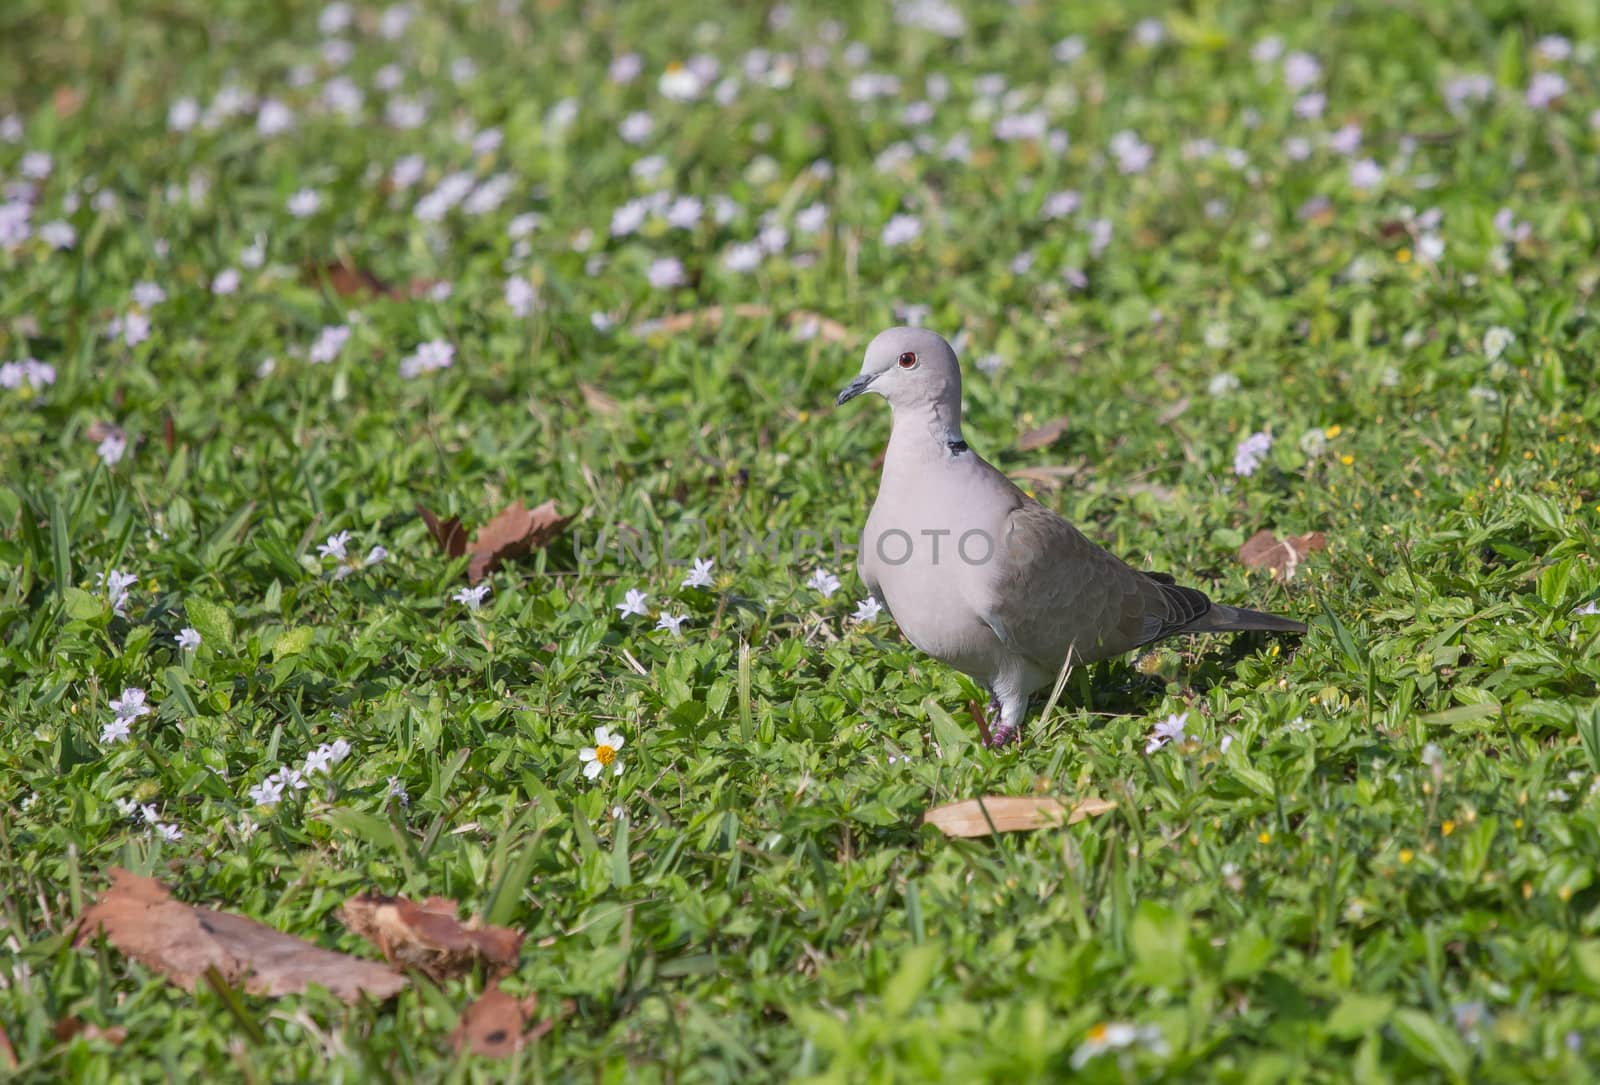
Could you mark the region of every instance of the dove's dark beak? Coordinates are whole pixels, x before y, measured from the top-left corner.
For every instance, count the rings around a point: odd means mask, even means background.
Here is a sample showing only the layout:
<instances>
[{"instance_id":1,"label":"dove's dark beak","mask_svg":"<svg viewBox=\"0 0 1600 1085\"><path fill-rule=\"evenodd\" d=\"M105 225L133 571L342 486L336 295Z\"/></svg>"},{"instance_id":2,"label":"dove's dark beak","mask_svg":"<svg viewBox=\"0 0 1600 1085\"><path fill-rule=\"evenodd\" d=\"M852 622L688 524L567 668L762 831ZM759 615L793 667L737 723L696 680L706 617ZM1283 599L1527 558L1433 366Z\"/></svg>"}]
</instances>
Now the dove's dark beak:
<instances>
[{"instance_id":1,"label":"dove's dark beak","mask_svg":"<svg viewBox=\"0 0 1600 1085\"><path fill-rule=\"evenodd\" d=\"M865 392L878 374L865 374L859 376L840 392L836 400L836 405L842 405L850 400L855 398Z\"/></svg>"}]
</instances>

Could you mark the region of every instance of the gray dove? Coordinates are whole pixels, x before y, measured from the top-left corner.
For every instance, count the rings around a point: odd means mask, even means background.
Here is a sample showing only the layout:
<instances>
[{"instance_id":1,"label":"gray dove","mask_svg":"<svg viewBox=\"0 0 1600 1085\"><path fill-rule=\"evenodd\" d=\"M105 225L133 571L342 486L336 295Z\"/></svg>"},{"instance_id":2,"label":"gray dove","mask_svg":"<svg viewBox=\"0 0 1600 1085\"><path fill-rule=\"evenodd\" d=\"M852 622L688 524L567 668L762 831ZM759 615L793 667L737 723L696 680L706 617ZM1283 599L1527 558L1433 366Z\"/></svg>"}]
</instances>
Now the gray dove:
<instances>
[{"instance_id":1,"label":"gray dove","mask_svg":"<svg viewBox=\"0 0 1600 1085\"><path fill-rule=\"evenodd\" d=\"M1199 590L1178 585L1169 574L1139 572L1084 536L1074 526L1023 492L967 445L961 433L961 369L952 347L936 333L913 327L895 327L876 336L866 349L859 376L838 395L838 405L868 392L884 396L892 409L892 426L878 493L862 533L857 568L866 587L917 649L977 679L990 693L986 745L999 747L1017 738L1031 693L1053 684L1069 657L1074 666L1102 660L1177 634L1260 630L1303 634L1307 626L1292 619L1212 602Z\"/></svg>"}]
</instances>

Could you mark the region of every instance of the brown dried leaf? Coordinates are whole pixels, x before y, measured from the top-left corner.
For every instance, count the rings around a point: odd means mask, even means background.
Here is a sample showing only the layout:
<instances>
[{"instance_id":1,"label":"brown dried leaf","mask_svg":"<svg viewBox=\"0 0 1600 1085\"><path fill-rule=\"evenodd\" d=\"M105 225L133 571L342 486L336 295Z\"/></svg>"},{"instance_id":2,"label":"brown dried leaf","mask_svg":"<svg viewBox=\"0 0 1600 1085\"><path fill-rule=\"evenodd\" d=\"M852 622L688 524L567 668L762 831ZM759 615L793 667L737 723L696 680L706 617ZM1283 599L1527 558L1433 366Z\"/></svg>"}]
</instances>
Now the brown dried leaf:
<instances>
[{"instance_id":1,"label":"brown dried leaf","mask_svg":"<svg viewBox=\"0 0 1600 1085\"><path fill-rule=\"evenodd\" d=\"M1058 417L1022 434L1017 440L1017 448L1022 451L1032 451L1049 446L1065 434L1071 422L1067 417Z\"/></svg>"},{"instance_id":2,"label":"brown dried leaf","mask_svg":"<svg viewBox=\"0 0 1600 1085\"><path fill-rule=\"evenodd\" d=\"M923 823L935 825L947 836L967 838L987 836L997 832L1029 831L1075 823L1115 808L1116 803L1097 798L1084 799L1069 809L1060 800L1050 797L987 796L932 808L924 815Z\"/></svg>"},{"instance_id":3,"label":"brown dried leaf","mask_svg":"<svg viewBox=\"0 0 1600 1085\"><path fill-rule=\"evenodd\" d=\"M10 1041L3 1024L0 1024L0 1066L10 1070L15 1070L19 1063L13 1047Z\"/></svg>"},{"instance_id":4,"label":"brown dried leaf","mask_svg":"<svg viewBox=\"0 0 1600 1085\"><path fill-rule=\"evenodd\" d=\"M620 408L620 402L596 386L579 380L579 388L586 404L590 410L599 415L608 416L615 415Z\"/></svg>"},{"instance_id":5,"label":"brown dried leaf","mask_svg":"<svg viewBox=\"0 0 1600 1085\"><path fill-rule=\"evenodd\" d=\"M1285 580L1292 579L1297 566L1309 553L1326 549L1327 541L1324 533L1317 531L1298 536L1279 537L1272 531L1263 528L1252 536L1239 548L1238 559L1248 568L1265 569L1274 577L1280 576Z\"/></svg>"},{"instance_id":6,"label":"brown dried leaf","mask_svg":"<svg viewBox=\"0 0 1600 1085\"><path fill-rule=\"evenodd\" d=\"M85 100L85 94L81 89L67 84L57 85L52 94L52 106L58 118L66 119L76 114L82 106Z\"/></svg>"},{"instance_id":7,"label":"brown dried leaf","mask_svg":"<svg viewBox=\"0 0 1600 1085\"><path fill-rule=\"evenodd\" d=\"M114 1046L120 1046L127 1038L127 1029L119 1025L106 1028L86 1023L80 1017L71 1016L60 1019L53 1027L53 1034L58 1043L67 1043L80 1034L90 1041L102 1040Z\"/></svg>"},{"instance_id":8,"label":"brown dried leaf","mask_svg":"<svg viewBox=\"0 0 1600 1085\"><path fill-rule=\"evenodd\" d=\"M85 435L88 440L97 444L112 436L126 436L125 431L119 426L114 423L97 419L89 424L85 431Z\"/></svg>"},{"instance_id":9,"label":"brown dried leaf","mask_svg":"<svg viewBox=\"0 0 1600 1085\"><path fill-rule=\"evenodd\" d=\"M416 509L428 528L431 535L443 551L452 558L461 556L467 551L467 532L459 517L451 517L442 521L431 511L419 504Z\"/></svg>"},{"instance_id":10,"label":"brown dried leaf","mask_svg":"<svg viewBox=\"0 0 1600 1085\"><path fill-rule=\"evenodd\" d=\"M451 1039L454 1049L459 1052L466 1046L475 1054L491 1058L505 1058L548 1031L552 1025L548 1022L530 1029L529 1025L537 1008L537 995L531 995L519 1000L506 993L497 984L491 986L463 1012Z\"/></svg>"},{"instance_id":11,"label":"brown dried leaf","mask_svg":"<svg viewBox=\"0 0 1600 1085\"><path fill-rule=\"evenodd\" d=\"M89 944L103 930L112 946L180 986L192 989L208 968L215 967L224 979L252 994L272 996L302 992L315 983L347 1002L356 1002L363 994L386 1000L407 986L408 980L384 965L328 950L245 917L186 904L173 898L161 882L113 867L111 887L81 917L75 945Z\"/></svg>"},{"instance_id":12,"label":"brown dried leaf","mask_svg":"<svg viewBox=\"0 0 1600 1085\"><path fill-rule=\"evenodd\" d=\"M456 918L456 902L436 897L418 903L402 897L368 893L349 898L341 907L338 915L349 929L375 944L389 962L417 968L437 981L467 973L479 960L486 962L498 976L515 967L524 935L504 927L481 926L477 916L464 924Z\"/></svg>"},{"instance_id":13,"label":"brown dried leaf","mask_svg":"<svg viewBox=\"0 0 1600 1085\"><path fill-rule=\"evenodd\" d=\"M302 267L303 280L314 285L325 285L340 297L379 297L395 299L420 297L437 284L438 280L421 278L411 280L403 287L393 285L366 268L353 265L342 259L324 262L311 262Z\"/></svg>"},{"instance_id":14,"label":"brown dried leaf","mask_svg":"<svg viewBox=\"0 0 1600 1085\"><path fill-rule=\"evenodd\" d=\"M469 556L468 576L470 582L475 584L505 561L524 555L533 549L545 546L562 532L575 517L560 516L552 499L530 510L519 500L514 502L488 523L479 528L468 550Z\"/></svg>"}]
</instances>

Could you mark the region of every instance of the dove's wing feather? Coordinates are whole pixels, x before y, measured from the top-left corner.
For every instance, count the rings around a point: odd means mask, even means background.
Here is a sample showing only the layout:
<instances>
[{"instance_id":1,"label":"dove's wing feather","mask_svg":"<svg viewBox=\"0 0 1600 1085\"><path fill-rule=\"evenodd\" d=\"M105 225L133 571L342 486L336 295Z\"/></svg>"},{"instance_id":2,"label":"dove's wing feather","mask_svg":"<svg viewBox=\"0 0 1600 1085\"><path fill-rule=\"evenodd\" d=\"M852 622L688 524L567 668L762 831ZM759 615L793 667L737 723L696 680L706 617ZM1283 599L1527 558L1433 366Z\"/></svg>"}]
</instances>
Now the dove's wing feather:
<instances>
[{"instance_id":1,"label":"dove's wing feather","mask_svg":"<svg viewBox=\"0 0 1600 1085\"><path fill-rule=\"evenodd\" d=\"M1070 648L1076 661L1089 662L1114 656L1172 633L1199 617L1210 605L1203 594L1139 572L1094 543L1059 515L1028 499L1010 514L998 544L985 616L1002 640L1046 673L1058 669Z\"/></svg>"}]
</instances>

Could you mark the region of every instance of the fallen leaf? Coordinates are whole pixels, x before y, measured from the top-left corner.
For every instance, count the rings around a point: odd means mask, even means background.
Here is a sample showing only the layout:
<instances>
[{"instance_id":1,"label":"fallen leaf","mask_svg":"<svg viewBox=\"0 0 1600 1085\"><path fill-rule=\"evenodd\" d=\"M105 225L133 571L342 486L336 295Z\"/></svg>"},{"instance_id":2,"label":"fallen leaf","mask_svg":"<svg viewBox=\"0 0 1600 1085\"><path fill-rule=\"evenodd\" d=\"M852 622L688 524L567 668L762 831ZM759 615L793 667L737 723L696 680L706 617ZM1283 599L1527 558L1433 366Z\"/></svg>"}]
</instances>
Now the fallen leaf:
<instances>
[{"instance_id":1,"label":"fallen leaf","mask_svg":"<svg viewBox=\"0 0 1600 1085\"><path fill-rule=\"evenodd\" d=\"M18 1060L3 1024L0 1024L0 1065L9 1070L15 1070L18 1065Z\"/></svg>"},{"instance_id":2,"label":"fallen leaf","mask_svg":"<svg viewBox=\"0 0 1600 1085\"><path fill-rule=\"evenodd\" d=\"M641 336L660 334L676 335L698 328L718 328L729 314L738 319L759 320L777 316L802 339L818 338L831 343L848 342L853 336L843 324L811 311L795 310L778 316L770 306L752 303L736 305L729 310L718 304L703 309L673 314L639 323L633 329L634 334Z\"/></svg>"},{"instance_id":3,"label":"fallen leaf","mask_svg":"<svg viewBox=\"0 0 1600 1085\"><path fill-rule=\"evenodd\" d=\"M66 119L77 113L82 106L85 99L84 92L78 88L67 84L61 84L52 92L52 105L58 119Z\"/></svg>"},{"instance_id":4,"label":"fallen leaf","mask_svg":"<svg viewBox=\"0 0 1600 1085\"><path fill-rule=\"evenodd\" d=\"M101 1040L119 1047L127 1038L127 1028L120 1026L106 1028L86 1023L80 1017L70 1016L57 1021L53 1028L53 1034L58 1043L67 1043L80 1034L88 1041Z\"/></svg>"},{"instance_id":5,"label":"fallen leaf","mask_svg":"<svg viewBox=\"0 0 1600 1085\"><path fill-rule=\"evenodd\" d=\"M1317 531L1298 536L1279 537L1270 530L1263 529L1251 536L1239 549L1238 558L1248 568L1265 569L1273 576L1282 576L1284 580L1292 579L1297 566L1310 552L1327 549L1327 541L1324 533Z\"/></svg>"},{"instance_id":6,"label":"fallen leaf","mask_svg":"<svg viewBox=\"0 0 1600 1085\"><path fill-rule=\"evenodd\" d=\"M524 935L504 927L480 926L476 917L464 924L456 918L456 903L446 898L433 897L418 903L403 897L367 893L350 898L340 907L339 916L349 929L374 943L390 963L417 968L437 981L466 973L480 960L488 963L496 974L503 974L515 967Z\"/></svg>"},{"instance_id":7,"label":"fallen leaf","mask_svg":"<svg viewBox=\"0 0 1600 1085\"><path fill-rule=\"evenodd\" d=\"M469 548L468 579L475 584L504 562L546 545L560 534L575 517L560 516L552 499L530 510L520 500L514 502L488 523L479 528Z\"/></svg>"},{"instance_id":8,"label":"fallen leaf","mask_svg":"<svg viewBox=\"0 0 1600 1085\"><path fill-rule=\"evenodd\" d=\"M586 404L594 413L604 416L608 416L616 414L620 407L618 401L596 386L579 380L578 386Z\"/></svg>"},{"instance_id":9,"label":"fallen leaf","mask_svg":"<svg viewBox=\"0 0 1600 1085\"><path fill-rule=\"evenodd\" d=\"M112 436L125 437L125 432L119 425L103 420L95 420L86 428L85 433L88 440L97 444Z\"/></svg>"},{"instance_id":10,"label":"fallen leaf","mask_svg":"<svg viewBox=\"0 0 1600 1085\"><path fill-rule=\"evenodd\" d=\"M937 826L946 836L967 838L986 836L999 832L1028 831L1076 823L1092 816L1097 816L1115 808L1116 803L1097 798L1084 799L1069 809L1062 801L1051 797L989 796L945 805L931 809L924 815L923 823Z\"/></svg>"},{"instance_id":11,"label":"fallen leaf","mask_svg":"<svg viewBox=\"0 0 1600 1085\"><path fill-rule=\"evenodd\" d=\"M175 899L161 882L118 868L111 869L111 887L81 917L74 945L90 944L103 931L113 947L176 984L192 990L208 968L214 967L223 978L251 994L273 996L302 992L312 985L320 985L348 1003L367 995L386 1000L407 986L409 980L384 965L325 949L246 917L189 905Z\"/></svg>"},{"instance_id":12,"label":"fallen leaf","mask_svg":"<svg viewBox=\"0 0 1600 1085\"><path fill-rule=\"evenodd\" d=\"M343 260L308 263L302 267L304 281L316 285L325 285L338 296L343 298L368 296L391 298L414 298L426 294L439 280L417 278L412 280L403 287L392 285L366 268L355 266Z\"/></svg>"},{"instance_id":13,"label":"fallen leaf","mask_svg":"<svg viewBox=\"0 0 1600 1085\"><path fill-rule=\"evenodd\" d=\"M459 557L466 552L468 540L466 531L459 517L453 517L440 521L435 514L419 504L416 509L438 545L450 557Z\"/></svg>"},{"instance_id":14,"label":"fallen leaf","mask_svg":"<svg viewBox=\"0 0 1600 1085\"><path fill-rule=\"evenodd\" d=\"M1071 422L1067 417L1058 417L1024 433L1018 438L1017 448L1022 451L1032 451L1049 446L1065 434Z\"/></svg>"},{"instance_id":15,"label":"fallen leaf","mask_svg":"<svg viewBox=\"0 0 1600 1085\"><path fill-rule=\"evenodd\" d=\"M554 1023L546 1022L530 1029L529 1025L537 1008L537 995L530 995L520 1000L506 993L496 984L486 989L483 994L466 1008L452 1036L452 1043L456 1052L468 1047L475 1054L493 1058L507 1057L548 1031Z\"/></svg>"}]
</instances>

